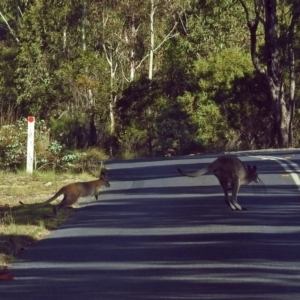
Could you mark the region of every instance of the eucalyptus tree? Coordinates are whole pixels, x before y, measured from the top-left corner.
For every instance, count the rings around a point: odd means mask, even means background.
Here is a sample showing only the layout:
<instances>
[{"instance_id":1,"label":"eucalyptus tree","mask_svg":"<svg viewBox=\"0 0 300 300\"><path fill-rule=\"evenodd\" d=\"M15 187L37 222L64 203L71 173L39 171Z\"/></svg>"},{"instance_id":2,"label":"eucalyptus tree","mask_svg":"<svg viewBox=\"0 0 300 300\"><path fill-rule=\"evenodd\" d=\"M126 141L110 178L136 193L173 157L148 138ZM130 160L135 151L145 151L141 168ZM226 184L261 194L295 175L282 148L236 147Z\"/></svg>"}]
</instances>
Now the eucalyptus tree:
<instances>
[{"instance_id":1,"label":"eucalyptus tree","mask_svg":"<svg viewBox=\"0 0 300 300\"><path fill-rule=\"evenodd\" d=\"M102 16L100 20L99 25L94 28L98 35L98 42L96 46L99 52L100 53L104 53L108 67L104 68L103 71L108 73L109 77L109 84L110 88L109 93L109 105L110 127L110 133L113 137L115 133L116 120L115 113L115 106L120 88L122 85L122 78L118 75L121 74L120 69L120 56L122 45L122 40L120 39L120 35L122 31L123 25L123 20L119 16L118 12L116 8L115 1L104 1L99 5L95 5L94 9L98 12L97 15Z\"/></svg>"},{"instance_id":2,"label":"eucalyptus tree","mask_svg":"<svg viewBox=\"0 0 300 300\"><path fill-rule=\"evenodd\" d=\"M99 43L105 55L108 64L108 68L110 76L110 110L111 134L114 135L116 128L116 107L118 99L122 96L122 90L134 82L147 74L149 79L153 79L153 71L155 62L154 53L158 51L165 42L174 36L177 22L174 16L177 13L178 5L175 9L174 2L150 0L146 1L138 0L123 0L121 1L102 1L99 7L101 10L101 24L97 28L99 35ZM151 107L145 106L146 111L150 111ZM158 62L156 68L160 67Z\"/></svg>"},{"instance_id":3,"label":"eucalyptus tree","mask_svg":"<svg viewBox=\"0 0 300 300\"><path fill-rule=\"evenodd\" d=\"M245 49L249 44L246 33L243 30L245 26L241 19L241 9L230 0L222 0L218 1L212 0L201 1L195 0L190 0L184 4L184 11L179 21L181 25L178 27L182 41L181 45L183 49L192 59L196 59L200 57L206 57L218 52L223 49L232 47L236 48L237 46L241 50Z\"/></svg>"},{"instance_id":4,"label":"eucalyptus tree","mask_svg":"<svg viewBox=\"0 0 300 300\"><path fill-rule=\"evenodd\" d=\"M35 0L27 4L22 12L22 25L19 32L20 43L18 49L18 54L16 59L17 67L15 73L15 81L18 92L17 104L24 109L23 114L33 114L42 118L48 117L53 107L57 106L58 102L52 100L59 96L59 91L56 91L57 83L54 79L54 73L58 66L63 54L63 46L61 30L64 26L65 21L66 7L61 4L61 1L55 1L50 9L43 1Z\"/></svg>"},{"instance_id":5,"label":"eucalyptus tree","mask_svg":"<svg viewBox=\"0 0 300 300\"><path fill-rule=\"evenodd\" d=\"M170 56L166 62L165 69L171 72L173 83L167 83L169 94L173 97L177 96L178 106L189 116L190 128L195 130L189 134L200 147L213 148L224 148L229 140L235 137L237 145L240 141L243 129L232 128L228 113L232 119L232 98L230 94L234 81L245 76L249 76L254 70L247 52L247 48L249 44L248 35L243 29L245 25L242 21L240 16L242 9L229 0L219 1L195 1L191 0L188 4L179 21L181 25L178 29L180 35L170 42L167 49ZM178 111L177 116L181 116L182 112ZM221 93L225 97L218 97ZM172 68L172 62L176 64ZM177 72L181 68L181 73ZM239 113L236 108L235 113Z\"/></svg>"},{"instance_id":6,"label":"eucalyptus tree","mask_svg":"<svg viewBox=\"0 0 300 300\"><path fill-rule=\"evenodd\" d=\"M131 11L129 11L130 21L128 24L132 24L132 20L136 20L135 24L132 28L128 27L129 31L135 33L134 39L135 43L128 44L130 50L135 50L130 52L135 54L134 57L129 55L131 64L131 74L135 73L137 82L133 82L131 77L129 89L125 93L129 100L134 102L129 107L133 110L132 114L136 113L138 117L138 122L133 121L126 125L126 132L138 135L144 133L147 137L148 154L153 154L153 145L158 133L156 129L157 125L158 115L162 113L158 98L164 97L157 92L156 86L160 77L156 75L163 72L164 60L166 53L164 50L169 41L174 39L178 34L179 19L184 10L184 1L166 1L148 0L141 2L136 11L131 5ZM147 96L139 91L141 85L144 89L148 91ZM126 102L123 95L122 100L118 106L119 107ZM134 91L136 88L136 97L134 97ZM135 102L143 103L143 105L139 105ZM130 125L136 130L131 130ZM126 139L126 134L122 136ZM144 139L139 138L140 142ZM127 35L133 36L131 33ZM160 85L164 84L160 81ZM166 101L166 105L170 102ZM155 90L155 92L150 91Z\"/></svg>"},{"instance_id":7,"label":"eucalyptus tree","mask_svg":"<svg viewBox=\"0 0 300 300\"><path fill-rule=\"evenodd\" d=\"M12 36L16 43L19 43L20 41L17 30L19 29L21 25L22 13L22 7L25 1L20 0L20 1L5 0L1 0L0 3L0 27L5 28L8 33Z\"/></svg>"},{"instance_id":8,"label":"eucalyptus tree","mask_svg":"<svg viewBox=\"0 0 300 300\"><path fill-rule=\"evenodd\" d=\"M295 1L275 0L255 0L252 2L244 0L238 0L243 8L246 16L246 21L250 35L250 39L251 45L250 50L253 63L256 70L265 77L268 83L268 87L273 103L270 109L273 119L273 128L271 134L274 146L283 147L292 146L293 140L293 121L295 105L294 92L295 94L295 79L294 36L298 19L300 15L300 10ZM263 38L259 37L262 31ZM287 87L290 87L289 92L287 92ZM263 51L259 50L263 47Z\"/></svg>"},{"instance_id":9,"label":"eucalyptus tree","mask_svg":"<svg viewBox=\"0 0 300 300\"><path fill-rule=\"evenodd\" d=\"M0 102L1 120L11 122L15 119L17 111L16 98L16 91L14 81L14 74L16 66L16 60L15 60L20 41L19 32L22 22L22 12L25 1L0 0Z\"/></svg>"},{"instance_id":10,"label":"eucalyptus tree","mask_svg":"<svg viewBox=\"0 0 300 300\"><path fill-rule=\"evenodd\" d=\"M166 41L175 37L179 33L176 31L178 23L178 16L180 17L184 10L184 8L179 1L173 1L149 0L150 4L149 11L150 39L149 44L149 53L148 51L149 59L149 68L148 77L151 81L153 79L154 57L154 53L158 51Z\"/></svg>"},{"instance_id":11,"label":"eucalyptus tree","mask_svg":"<svg viewBox=\"0 0 300 300\"><path fill-rule=\"evenodd\" d=\"M153 80L154 58L154 54L170 39L177 35L178 16L184 9L183 5L181 5L182 0L172 1L163 0L163 1L152 0L144 1L140 0L138 1L129 0L125 1L121 1L116 9L119 13L119 20L124 16L124 22L122 32L117 34L121 42L122 41L124 46L122 54L120 57L124 59L125 65L129 64L130 76L127 76L128 82L132 82L135 78L135 74L139 68L143 67L141 73L145 73L146 67L148 70L148 78ZM129 72L123 71L123 75ZM146 59L148 59L148 64L146 63Z\"/></svg>"}]
</instances>

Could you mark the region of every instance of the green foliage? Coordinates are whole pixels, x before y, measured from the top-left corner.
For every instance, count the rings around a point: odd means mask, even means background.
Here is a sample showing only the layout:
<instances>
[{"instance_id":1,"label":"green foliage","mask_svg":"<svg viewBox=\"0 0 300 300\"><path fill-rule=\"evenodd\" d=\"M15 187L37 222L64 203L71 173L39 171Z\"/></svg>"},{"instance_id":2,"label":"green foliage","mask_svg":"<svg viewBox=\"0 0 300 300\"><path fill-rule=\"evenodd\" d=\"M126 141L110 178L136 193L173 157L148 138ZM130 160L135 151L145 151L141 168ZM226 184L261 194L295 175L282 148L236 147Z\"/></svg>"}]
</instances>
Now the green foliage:
<instances>
[{"instance_id":1,"label":"green foliage","mask_svg":"<svg viewBox=\"0 0 300 300\"><path fill-rule=\"evenodd\" d=\"M84 155L84 153L78 152L73 152L66 150L65 146L61 144L56 141L51 142L43 153L37 156L36 167L40 170L54 170L55 172L60 171L78 171L78 164Z\"/></svg>"},{"instance_id":2,"label":"green foliage","mask_svg":"<svg viewBox=\"0 0 300 300\"><path fill-rule=\"evenodd\" d=\"M268 107L271 105L266 100L264 88L266 83L261 79L254 76L252 63L250 57L236 48L225 49L217 54L205 59L198 59L195 65L194 73L198 81L198 93L187 93L182 97L179 98L184 105L186 111L190 116L191 122L197 126L197 140L205 147L209 149L243 149L259 147L266 145L266 136L263 131L270 123L268 116Z\"/></svg>"},{"instance_id":3,"label":"green foliage","mask_svg":"<svg viewBox=\"0 0 300 300\"><path fill-rule=\"evenodd\" d=\"M48 95L47 94L51 92L51 77L49 73L50 66L46 55L43 50L43 31L44 31L42 23L43 16L41 12L42 8L41 1L37 1L29 7L23 19L23 26L19 33L21 40L21 45L16 60L18 66L15 73L16 77L15 80L18 91L18 103L24 105L23 110L27 115L31 114L37 116L39 112L43 111L47 102Z\"/></svg>"},{"instance_id":4,"label":"green foliage","mask_svg":"<svg viewBox=\"0 0 300 300\"><path fill-rule=\"evenodd\" d=\"M119 137L122 143L121 144L121 149L119 149L119 156L125 159L131 159L140 157L144 157L149 155L149 151L147 141L148 143L148 138L147 131L139 128L135 128L134 126L127 126L125 130L123 130L119 133Z\"/></svg>"},{"instance_id":5,"label":"green foliage","mask_svg":"<svg viewBox=\"0 0 300 300\"><path fill-rule=\"evenodd\" d=\"M197 94L187 93L183 96L178 99L186 113L189 117L190 122L197 129L195 133L194 139L199 145L200 149L204 149L219 150L223 148L226 142L226 133L228 130L228 128L221 111L220 107L212 100L210 100L202 96L206 93L201 93Z\"/></svg>"},{"instance_id":6,"label":"green foliage","mask_svg":"<svg viewBox=\"0 0 300 300\"><path fill-rule=\"evenodd\" d=\"M24 167L25 165L27 149L27 119L24 118L16 121L16 124L7 125L3 125L0 129L0 151L1 155L0 159L1 169L10 170L15 170L18 168ZM45 123L42 119L42 121L37 121L36 124L38 131L35 138L38 144L43 143L44 139L47 135L47 128L45 127Z\"/></svg>"},{"instance_id":7,"label":"green foliage","mask_svg":"<svg viewBox=\"0 0 300 300\"><path fill-rule=\"evenodd\" d=\"M108 159L108 156L100 149L93 147L95 148L89 148L82 152L81 152L74 169L78 171L84 172L84 171L88 172L92 172L95 177L99 177L99 166L101 167L102 166L104 161Z\"/></svg>"},{"instance_id":8,"label":"green foliage","mask_svg":"<svg viewBox=\"0 0 300 300\"><path fill-rule=\"evenodd\" d=\"M83 148L87 145L88 141L89 131L88 125L89 125L86 121L84 113L79 113L69 116L65 116L59 119L51 118L51 131L52 137L56 140L61 144L65 145L67 149L78 149Z\"/></svg>"},{"instance_id":9,"label":"green foliage","mask_svg":"<svg viewBox=\"0 0 300 300\"><path fill-rule=\"evenodd\" d=\"M250 44L247 32L244 30L245 22L242 18L243 14L242 8L237 3L233 4L232 0L208 1L190 1L186 10L185 27L180 32L183 37L181 40L181 46L184 52L191 56L195 61L199 57L205 58L218 53L223 50L237 47L242 48L246 47Z\"/></svg>"},{"instance_id":10,"label":"green foliage","mask_svg":"<svg viewBox=\"0 0 300 300\"><path fill-rule=\"evenodd\" d=\"M23 132L19 132L17 126L13 125L4 125L1 129L1 138L0 136L1 147L0 145L2 155L1 156L1 163L3 169L13 169L24 165L24 161L26 150L26 139L27 135ZM14 136L11 135L12 132L16 132Z\"/></svg>"},{"instance_id":11,"label":"green foliage","mask_svg":"<svg viewBox=\"0 0 300 300\"><path fill-rule=\"evenodd\" d=\"M17 53L16 49L12 47L0 47L0 105L2 114L7 114L12 107L15 107L16 90L14 82L14 74L16 66L15 60Z\"/></svg>"},{"instance_id":12,"label":"green foliage","mask_svg":"<svg viewBox=\"0 0 300 300\"><path fill-rule=\"evenodd\" d=\"M116 107L119 113L119 116L123 125L135 122L140 123L142 119L146 122L143 122L144 127L148 126L149 119L152 119L152 111L155 107L154 103L157 98L161 93L161 88L157 82L153 80L152 81L145 77L138 80L131 83L129 87L124 90L122 96L118 101Z\"/></svg>"},{"instance_id":13,"label":"green foliage","mask_svg":"<svg viewBox=\"0 0 300 300\"><path fill-rule=\"evenodd\" d=\"M204 59L200 58L195 63L195 74L199 80L199 84L200 88L214 92L217 89L214 87L229 89L231 88L231 84L234 79L243 77L245 73L246 74L251 74L254 70L250 56L243 51L237 48L232 48L228 49L224 49L217 54Z\"/></svg>"},{"instance_id":14,"label":"green foliage","mask_svg":"<svg viewBox=\"0 0 300 300\"><path fill-rule=\"evenodd\" d=\"M176 153L182 153L195 146L193 132L195 129L190 121L186 112L183 108L182 104L175 99L171 100L168 96L163 97L161 88L155 80L150 81L144 77L141 80L134 82L124 91L123 96L118 102L117 108L119 113L120 122L119 133L119 139L121 142L121 147L120 151L126 158L131 157L159 155L165 155L169 149L176 149Z\"/></svg>"},{"instance_id":15,"label":"green foliage","mask_svg":"<svg viewBox=\"0 0 300 300\"><path fill-rule=\"evenodd\" d=\"M119 122L118 135L124 148L122 151L128 153L130 143L134 143L130 150L138 155L152 155L153 148L153 140L155 137L155 120L159 111L159 107L155 104L161 92L159 85L155 81L151 81L146 78L142 78L138 81L131 83L129 87L124 90L122 97L118 102L116 108L119 115Z\"/></svg>"},{"instance_id":16,"label":"green foliage","mask_svg":"<svg viewBox=\"0 0 300 300\"><path fill-rule=\"evenodd\" d=\"M155 154L163 156L170 152L170 151L177 154L196 152L198 151L200 145L196 139L197 127L191 122L189 118L189 114L185 111L184 107L184 103L180 102L180 98L171 102L169 98L160 98L156 101L159 108L159 113L156 119L156 141ZM172 103L170 106L170 102Z\"/></svg>"},{"instance_id":17,"label":"green foliage","mask_svg":"<svg viewBox=\"0 0 300 300\"><path fill-rule=\"evenodd\" d=\"M93 173L96 166L97 171L100 164L108 157L102 151L95 148L88 149L85 151L70 151L66 149L64 145L59 144L57 141L53 141L42 155L40 155L37 161L37 169L42 170L53 170L56 172L66 171L73 172L88 172L92 173L96 178L99 174Z\"/></svg>"},{"instance_id":18,"label":"green foliage","mask_svg":"<svg viewBox=\"0 0 300 300\"><path fill-rule=\"evenodd\" d=\"M79 172L88 171L91 169L91 165L96 164L108 158L102 151L95 148L89 149L85 151L73 151L67 150L66 146L55 140L50 143L49 134L49 130L46 125L44 120L35 122L35 169L45 170L64 171L69 170ZM6 170L14 171L17 169L24 168L25 166L27 151L27 119L19 119L15 124L2 126L0 130L0 165L1 169Z\"/></svg>"},{"instance_id":19,"label":"green foliage","mask_svg":"<svg viewBox=\"0 0 300 300\"><path fill-rule=\"evenodd\" d=\"M272 105L271 97L266 93L265 88L267 83L264 77L258 74L248 74L240 78L236 78L232 83L232 88L229 90L220 91L216 96L217 101L222 103L222 114L226 117L227 123L231 131L231 137L228 141L226 146L228 150L233 149L245 150L250 149L259 149L272 147L271 146L272 141L269 134L272 130L272 117L269 112Z\"/></svg>"},{"instance_id":20,"label":"green foliage","mask_svg":"<svg viewBox=\"0 0 300 300\"><path fill-rule=\"evenodd\" d=\"M154 56L153 81L148 80L145 76L149 69L150 23L149 19L150 3L139 0L122 1L117 5L111 1L82 1L78 0L64 1L11 1L2 1L1 11L9 22L11 30L0 17L0 124L19 127L13 121L23 116L32 115L50 125L51 130L41 131L45 135L36 139L37 164L39 168L70 168L86 156L74 152L92 147L124 157L133 157L153 155L164 155L170 149L176 149L176 153L184 153L215 150L260 148L269 145L268 137L272 131L272 105L264 80L255 74L249 54L250 41L243 9L239 1L224 0L190 1L155 1L157 5L154 17L156 51ZM288 29L293 17L296 30L300 24L298 6L292 1L278 1L279 41L282 54L283 75L285 80L289 78L287 42L294 42L296 71L300 61L299 30L293 32L294 38ZM16 139L1 135L2 167L13 168L24 165L21 131ZM297 109L294 120L294 141L298 144L299 114ZM263 27L259 26L258 45L264 42ZM245 4L249 7L250 17L254 17L253 2L246 0ZM300 97L297 87L300 83L296 75L296 101ZM116 135L113 130L112 115L116 116L115 120ZM166 36L174 26L174 19L177 23L171 36ZM263 60L264 48L257 54ZM285 90L287 100L290 91L288 86ZM10 127L1 131L17 131ZM6 138L10 146L4 146Z\"/></svg>"}]
</instances>

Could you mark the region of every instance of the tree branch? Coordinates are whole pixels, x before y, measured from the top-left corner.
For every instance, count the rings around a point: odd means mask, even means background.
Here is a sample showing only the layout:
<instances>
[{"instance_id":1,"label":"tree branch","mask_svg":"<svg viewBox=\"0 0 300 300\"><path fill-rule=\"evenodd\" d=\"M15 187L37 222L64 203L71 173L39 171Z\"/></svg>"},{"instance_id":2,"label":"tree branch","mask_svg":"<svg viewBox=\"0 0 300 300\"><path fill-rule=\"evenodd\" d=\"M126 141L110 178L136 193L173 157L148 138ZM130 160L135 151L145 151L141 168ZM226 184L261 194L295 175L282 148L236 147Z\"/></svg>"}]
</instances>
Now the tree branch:
<instances>
[{"instance_id":1,"label":"tree branch","mask_svg":"<svg viewBox=\"0 0 300 300\"><path fill-rule=\"evenodd\" d=\"M10 26L6 19L0 10L0 15L5 23L8 29L11 34L15 39L18 44L20 41L16 35L15 34L13 30Z\"/></svg>"},{"instance_id":2,"label":"tree branch","mask_svg":"<svg viewBox=\"0 0 300 300\"><path fill-rule=\"evenodd\" d=\"M262 67L259 61L256 49L257 47L257 29L260 21L262 21L261 18L260 14L262 9L262 0L261 2L260 0L258 5L254 0L255 4L255 15L254 20L250 20L250 16L249 11L244 1L243 0L239 0L245 12L246 16L247 24L250 34L250 44L251 56L253 64L255 68L258 72L262 74L266 74L266 70Z\"/></svg>"},{"instance_id":3,"label":"tree branch","mask_svg":"<svg viewBox=\"0 0 300 300\"><path fill-rule=\"evenodd\" d=\"M174 34L172 34L174 30L175 30L177 26L177 22L176 21L173 27L170 32L166 35L162 42L156 47L155 48L154 50L153 48L153 52L157 51L167 40L172 38L177 35L178 35L178 33Z\"/></svg>"}]
</instances>

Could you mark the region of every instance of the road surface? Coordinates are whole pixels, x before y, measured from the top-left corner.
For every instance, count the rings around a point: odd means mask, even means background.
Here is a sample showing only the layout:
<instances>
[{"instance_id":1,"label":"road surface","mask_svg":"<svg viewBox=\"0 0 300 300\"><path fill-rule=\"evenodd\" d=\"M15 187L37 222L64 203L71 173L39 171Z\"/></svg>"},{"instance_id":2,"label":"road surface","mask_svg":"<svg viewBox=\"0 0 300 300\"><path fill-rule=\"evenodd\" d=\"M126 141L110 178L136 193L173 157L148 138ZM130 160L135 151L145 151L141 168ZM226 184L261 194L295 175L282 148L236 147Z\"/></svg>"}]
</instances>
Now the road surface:
<instances>
[{"instance_id":1,"label":"road surface","mask_svg":"<svg viewBox=\"0 0 300 300\"><path fill-rule=\"evenodd\" d=\"M177 173L177 167L187 170L197 170L213 160L217 155L125 161L108 161L111 188L105 188L96 202L92 197L88 203L82 199L80 208L67 222L48 236L21 253L11 268L15 280L0 283L0 300L18 299L39 300L55 299L90 300L105 300L166 299L186 300L193 299L244 300L248 299L291 300L300 298L300 186L299 180L300 151L244 152L237 155L247 164L257 164L262 184L253 183L240 189L239 202L248 211L232 212L225 203L221 188L213 175L205 175L199 178L184 177Z\"/></svg>"}]
</instances>

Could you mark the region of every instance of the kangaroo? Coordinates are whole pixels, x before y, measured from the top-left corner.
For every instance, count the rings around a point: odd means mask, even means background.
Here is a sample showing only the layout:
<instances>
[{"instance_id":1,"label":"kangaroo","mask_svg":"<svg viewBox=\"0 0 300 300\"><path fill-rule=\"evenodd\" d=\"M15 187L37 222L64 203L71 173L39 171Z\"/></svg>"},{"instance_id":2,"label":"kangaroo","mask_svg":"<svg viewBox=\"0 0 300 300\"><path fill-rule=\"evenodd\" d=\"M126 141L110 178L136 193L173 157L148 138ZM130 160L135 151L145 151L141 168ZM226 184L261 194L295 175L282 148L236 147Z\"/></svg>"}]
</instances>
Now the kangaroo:
<instances>
[{"instance_id":1,"label":"kangaroo","mask_svg":"<svg viewBox=\"0 0 300 300\"><path fill-rule=\"evenodd\" d=\"M237 196L240 186L249 184L251 182L255 182L259 184L260 180L256 171L257 169L255 165L251 167L252 166L247 165L247 167L234 155L224 155L219 157L207 166L194 173L187 173L178 168L178 170L182 175L190 177L197 177L207 173L212 172L216 176L220 183L223 189L225 197L225 201L227 205L229 205L232 210L246 210L246 208L241 207L237 202ZM230 200L228 190L232 189L232 196Z\"/></svg>"},{"instance_id":2,"label":"kangaroo","mask_svg":"<svg viewBox=\"0 0 300 300\"><path fill-rule=\"evenodd\" d=\"M101 186L111 187L105 172L101 171L100 174L99 179L91 181L83 182L77 182L66 185L61 188L49 199L44 202L32 205L28 205L20 201L20 204L32 208L39 208L45 206L53 201L60 196L65 195L61 202L57 205L53 207L53 213L56 218L58 214L58 211L62 208L70 206L74 204L81 197L85 197L94 195L97 201L99 193L100 195L100 190Z\"/></svg>"}]
</instances>

